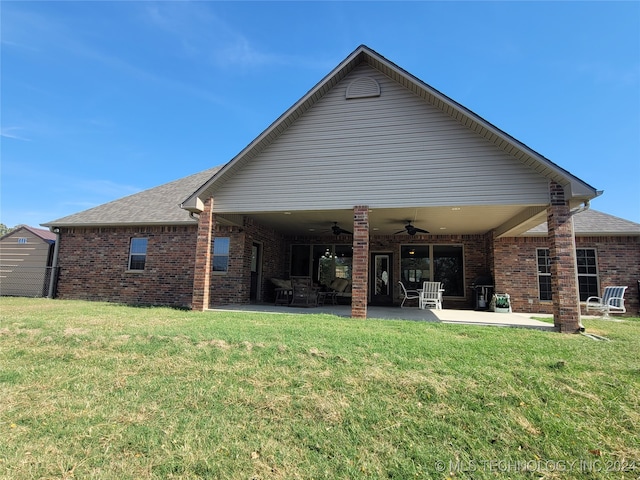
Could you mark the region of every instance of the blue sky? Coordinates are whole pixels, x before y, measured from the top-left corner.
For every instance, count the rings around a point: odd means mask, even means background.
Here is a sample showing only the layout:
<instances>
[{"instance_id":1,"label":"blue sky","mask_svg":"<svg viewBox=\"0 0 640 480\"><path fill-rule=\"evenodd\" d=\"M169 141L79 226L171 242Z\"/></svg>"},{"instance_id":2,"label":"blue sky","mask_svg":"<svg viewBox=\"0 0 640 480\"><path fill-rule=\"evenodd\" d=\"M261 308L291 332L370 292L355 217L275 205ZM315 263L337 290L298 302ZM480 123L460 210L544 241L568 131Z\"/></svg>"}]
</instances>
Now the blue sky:
<instances>
[{"instance_id":1,"label":"blue sky","mask_svg":"<svg viewBox=\"0 0 640 480\"><path fill-rule=\"evenodd\" d=\"M604 193L592 203L592 208L640 223L640 2L299 2L7 1L1 1L1 164L0 223L37 225L227 162L362 43L366 45Z\"/></svg>"}]
</instances>

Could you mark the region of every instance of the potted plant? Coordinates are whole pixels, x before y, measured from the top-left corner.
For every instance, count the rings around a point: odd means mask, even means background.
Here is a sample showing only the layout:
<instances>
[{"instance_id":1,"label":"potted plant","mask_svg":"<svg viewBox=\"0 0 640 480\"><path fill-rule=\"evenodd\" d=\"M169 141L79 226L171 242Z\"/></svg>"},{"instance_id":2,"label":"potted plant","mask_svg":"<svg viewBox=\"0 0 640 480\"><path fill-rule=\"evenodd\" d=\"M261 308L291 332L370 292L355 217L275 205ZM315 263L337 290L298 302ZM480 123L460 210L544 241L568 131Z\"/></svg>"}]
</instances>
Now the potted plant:
<instances>
[{"instance_id":1,"label":"potted plant","mask_svg":"<svg viewBox=\"0 0 640 480\"><path fill-rule=\"evenodd\" d=\"M510 298L508 294L495 294L493 298L493 310L498 313L509 313L511 310L510 302Z\"/></svg>"}]
</instances>

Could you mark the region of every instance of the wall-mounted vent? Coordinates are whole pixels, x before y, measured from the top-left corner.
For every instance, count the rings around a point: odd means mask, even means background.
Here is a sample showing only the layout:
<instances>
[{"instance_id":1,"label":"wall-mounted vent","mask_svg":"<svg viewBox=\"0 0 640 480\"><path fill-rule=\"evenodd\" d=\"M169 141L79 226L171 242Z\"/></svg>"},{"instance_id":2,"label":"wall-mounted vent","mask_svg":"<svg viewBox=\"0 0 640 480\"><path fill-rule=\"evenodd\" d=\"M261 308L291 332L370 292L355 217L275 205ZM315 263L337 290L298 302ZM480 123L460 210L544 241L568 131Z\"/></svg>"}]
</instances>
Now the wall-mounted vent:
<instances>
[{"instance_id":1,"label":"wall-mounted vent","mask_svg":"<svg viewBox=\"0 0 640 480\"><path fill-rule=\"evenodd\" d=\"M376 97L380 96L380 87L377 81L369 77L362 77L351 82L348 86L346 92L346 99Z\"/></svg>"}]
</instances>

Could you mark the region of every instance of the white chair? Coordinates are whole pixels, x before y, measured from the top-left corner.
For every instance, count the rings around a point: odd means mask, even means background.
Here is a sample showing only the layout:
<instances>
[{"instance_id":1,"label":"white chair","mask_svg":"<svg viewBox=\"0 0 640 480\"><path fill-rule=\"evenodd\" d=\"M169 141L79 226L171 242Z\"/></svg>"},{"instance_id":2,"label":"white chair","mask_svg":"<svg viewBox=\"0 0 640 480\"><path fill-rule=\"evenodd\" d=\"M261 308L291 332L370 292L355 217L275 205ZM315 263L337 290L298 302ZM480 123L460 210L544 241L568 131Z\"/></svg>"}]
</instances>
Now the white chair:
<instances>
[{"instance_id":1,"label":"white chair","mask_svg":"<svg viewBox=\"0 0 640 480\"><path fill-rule=\"evenodd\" d=\"M442 295L443 289L441 289L441 282L427 282L423 282L423 287L420 293L419 307L422 309L426 308L427 306L432 307L439 310L442 309Z\"/></svg>"},{"instance_id":2,"label":"white chair","mask_svg":"<svg viewBox=\"0 0 640 480\"><path fill-rule=\"evenodd\" d=\"M420 292L418 292L418 290L413 289L407 290L403 283L399 280L400 290L401 288L401 293L404 297L401 304L401 308L403 307L406 300L416 299L420 299Z\"/></svg>"},{"instance_id":3,"label":"white chair","mask_svg":"<svg viewBox=\"0 0 640 480\"><path fill-rule=\"evenodd\" d=\"M626 308L624 305L624 296L627 286L609 286L604 289L602 297L593 296L586 299L586 309L588 313L591 310L596 310L604 313L605 318L611 313L626 313Z\"/></svg>"}]
</instances>

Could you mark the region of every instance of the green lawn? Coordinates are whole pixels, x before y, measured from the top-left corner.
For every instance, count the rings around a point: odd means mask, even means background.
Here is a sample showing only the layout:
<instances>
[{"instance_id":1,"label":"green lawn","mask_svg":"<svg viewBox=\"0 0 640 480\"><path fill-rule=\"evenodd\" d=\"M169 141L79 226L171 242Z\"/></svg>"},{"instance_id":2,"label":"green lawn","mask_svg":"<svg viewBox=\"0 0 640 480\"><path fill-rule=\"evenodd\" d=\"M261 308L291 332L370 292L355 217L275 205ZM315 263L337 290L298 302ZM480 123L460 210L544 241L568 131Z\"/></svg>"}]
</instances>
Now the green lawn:
<instances>
[{"instance_id":1,"label":"green lawn","mask_svg":"<svg viewBox=\"0 0 640 480\"><path fill-rule=\"evenodd\" d=\"M342 318L325 315L286 315L184 311L161 308L134 308L110 304L39 299L0 298L0 479L56 478L140 479L151 478L273 479L434 478L550 478L637 479L640 475L640 319L584 320L587 330L610 340L598 341L582 336L520 329Z\"/></svg>"}]
</instances>

